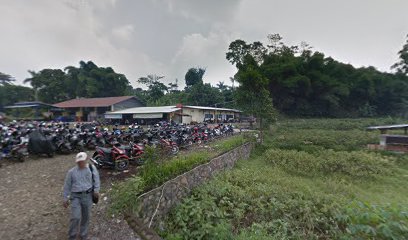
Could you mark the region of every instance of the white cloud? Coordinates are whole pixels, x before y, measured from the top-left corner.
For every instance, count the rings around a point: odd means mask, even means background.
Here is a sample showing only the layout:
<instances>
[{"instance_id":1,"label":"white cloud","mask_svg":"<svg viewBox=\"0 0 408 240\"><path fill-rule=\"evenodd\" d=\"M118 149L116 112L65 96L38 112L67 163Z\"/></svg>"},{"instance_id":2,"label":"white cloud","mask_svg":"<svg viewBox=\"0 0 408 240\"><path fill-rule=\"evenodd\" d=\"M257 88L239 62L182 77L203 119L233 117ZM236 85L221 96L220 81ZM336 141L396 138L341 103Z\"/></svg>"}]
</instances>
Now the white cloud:
<instances>
[{"instance_id":1,"label":"white cloud","mask_svg":"<svg viewBox=\"0 0 408 240\"><path fill-rule=\"evenodd\" d=\"M112 33L114 37L120 39L118 40L123 40L127 41L131 40L132 35L134 32L134 26L130 24L127 24L113 29L112 32Z\"/></svg>"},{"instance_id":2,"label":"white cloud","mask_svg":"<svg viewBox=\"0 0 408 240\"><path fill-rule=\"evenodd\" d=\"M226 84L230 84L228 82L229 77L233 76L235 72L235 68L225 60L225 54L230 42L235 39L232 33L227 33L221 29L213 29L206 37L199 33L195 33L185 36L175 56L172 60L173 69L177 69L181 70L175 74L183 77L188 68L193 67L203 67L207 69L206 73L204 77L205 81L214 84L220 81L225 81Z\"/></svg>"}]
</instances>

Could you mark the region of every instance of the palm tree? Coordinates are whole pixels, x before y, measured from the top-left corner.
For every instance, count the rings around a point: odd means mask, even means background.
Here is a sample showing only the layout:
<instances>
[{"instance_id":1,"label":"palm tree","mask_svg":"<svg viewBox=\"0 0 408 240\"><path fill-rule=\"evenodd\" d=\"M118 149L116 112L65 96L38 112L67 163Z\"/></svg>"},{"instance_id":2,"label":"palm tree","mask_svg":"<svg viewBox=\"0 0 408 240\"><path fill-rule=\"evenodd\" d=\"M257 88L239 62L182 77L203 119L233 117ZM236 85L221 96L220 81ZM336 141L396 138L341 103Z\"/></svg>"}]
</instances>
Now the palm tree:
<instances>
[{"instance_id":1,"label":"palm tree","mask_svg":"<svg viewBox=\"0 0 408 240\"><path fill-rule=\"evenodd\" d=\"M0 85L4 85L2 86L9 84L10 84L14 81L16 80L10 75L0 72Z\"/></svg>"},{"instance_id":2,"label":"palm tree","mask_svg":"<svg viewBox=\"0 0 408 240\"><path fill-rule=\"evenodd\" d=\"M225 85L223 81L218 81L220 82L216 84L218 88L221 92L225 90L226 90L227 86Z\"/></svg>"}]
</instances>

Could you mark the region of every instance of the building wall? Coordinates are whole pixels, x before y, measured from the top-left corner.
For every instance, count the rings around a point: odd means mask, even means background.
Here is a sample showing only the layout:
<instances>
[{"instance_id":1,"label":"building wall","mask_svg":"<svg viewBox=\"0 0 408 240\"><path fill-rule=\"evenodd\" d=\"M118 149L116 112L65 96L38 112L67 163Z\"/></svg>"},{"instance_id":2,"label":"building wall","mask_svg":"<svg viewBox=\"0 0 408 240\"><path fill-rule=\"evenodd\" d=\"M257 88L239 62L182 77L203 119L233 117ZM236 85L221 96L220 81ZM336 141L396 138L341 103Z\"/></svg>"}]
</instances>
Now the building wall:
<instances>
[{"instance_id":1,"label":"building wall","mask_svg":"<svg viewBox=\"0 0 408 240\"><path fill-rule=\"evenodd\" d=\"M221 118L221 122L227 119L227 115L232 115L234 119L239 119L239 113L234 112L230 111L210 110L195 109L191 108L183 107L183 114L191 115L191 119L190 121L199 123L204 121L206 113L207 114L212 114L212 119L210 120L216 121L220 118ZM189 122L185 122L183 117L183 123L191 123ZM218 115L221 115L221 117L218 117Z\"/></svg>"},{"instance_id":2,"label":"building wall","mask_svg":"<svg viewBox=\"0 0 408 240\"><path fill-rule=\"evenodd\" d=\"M183 107L183 114L191 115L191 121L194 122L203 122L204 120L204 110L198 109L187 108Z\"/></svg>"},{"instance_id":3,"label":"building wall","mask_svg":"<svg viewBox=\"0 0 408 240\"><path fill-rule=\"evenodd\" d=\"M127 100L126 100L119 103L113 105L111 111L116 111L125 109L129 108L140 107L144 107L145 105L137 99L136 98L132 98Z\"/></svg>"}]
</instances>

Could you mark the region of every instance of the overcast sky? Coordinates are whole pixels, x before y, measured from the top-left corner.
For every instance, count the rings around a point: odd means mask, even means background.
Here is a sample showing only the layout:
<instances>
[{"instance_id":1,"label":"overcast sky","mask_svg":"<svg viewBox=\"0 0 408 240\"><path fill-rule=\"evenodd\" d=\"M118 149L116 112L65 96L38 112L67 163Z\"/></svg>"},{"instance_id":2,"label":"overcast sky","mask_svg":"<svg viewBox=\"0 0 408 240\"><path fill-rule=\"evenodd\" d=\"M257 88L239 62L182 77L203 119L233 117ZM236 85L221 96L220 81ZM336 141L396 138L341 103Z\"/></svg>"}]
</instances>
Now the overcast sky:
<instances>
[{"instance_id":1,"label":"overcast sky","mask_svg":"<svg viewBox=\"0 0 408 240\"><path fill-rule=\"evenodd\" d=\"M298 44L304 40L316 49L338 60L358 66L375 66L378 70L389 71L391 65L397 61L397 52L401 49L408 31L408 0L229 0L0 0L0 71L12 75L20 82L29 76L27 70L39 71L44 68L62 68L69 65L77 66L80 60L91 60L99 66L112 66L116 72L124 73L135 87L137 78L150 74L166 75L166 82L174 81L177 77L184 84L184 75L188 68L199 66L207 68L205 81L214 84L220 81L230 84L229 79L237 70L225 60L225 53L230 42L239 38L250 42L258 40L265 41L268 33L280 33L288 44Z\"/></svg>"}]
</instances>

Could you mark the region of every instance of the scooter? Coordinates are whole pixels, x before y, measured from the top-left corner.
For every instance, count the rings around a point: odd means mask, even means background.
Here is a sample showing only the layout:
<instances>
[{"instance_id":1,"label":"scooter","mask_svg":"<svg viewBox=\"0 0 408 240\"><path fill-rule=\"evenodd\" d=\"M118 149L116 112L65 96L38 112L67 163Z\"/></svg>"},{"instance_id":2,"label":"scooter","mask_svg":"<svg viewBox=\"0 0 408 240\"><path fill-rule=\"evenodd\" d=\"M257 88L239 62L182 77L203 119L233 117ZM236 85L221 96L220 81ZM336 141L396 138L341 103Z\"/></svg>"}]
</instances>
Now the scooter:
<instances>
[{"instance_id":1,"label":"scooter","mask_svg":"<svg viewBox=\"0 0 408 240\"><path fill-rule=\"evenodd\" d=\"M109 167L116 169L118 171L122 171L127 169L129 164L129 158L126 154L126 150L119 148L116 144L111 147L113 148L96 147L96 150L93 155L90 159L96 167L101 168L106 166Z\"/></svg>"},{"instance_id":2,"label":"scooter","mask_svg":"<svg viewBox=\"0 0 408 240\"><path fill-rule=\"evenodd\" d=\"M144 163L144 161L143 156L145 147L143 143L135 143L131 141L128 146L122 146L119 148L123 148L126 152L129 158L130 163L132 163L138 165L143 165Z\"/></svg>"}]
</instances>

